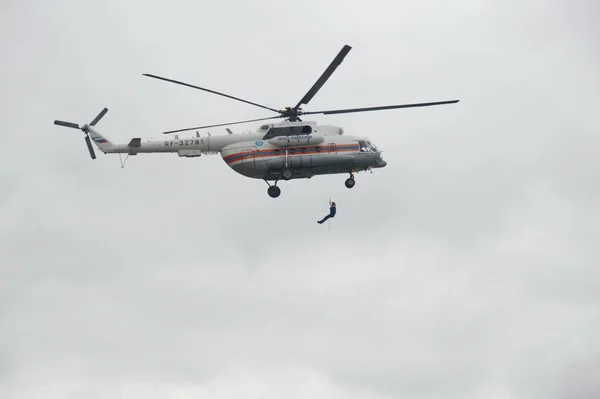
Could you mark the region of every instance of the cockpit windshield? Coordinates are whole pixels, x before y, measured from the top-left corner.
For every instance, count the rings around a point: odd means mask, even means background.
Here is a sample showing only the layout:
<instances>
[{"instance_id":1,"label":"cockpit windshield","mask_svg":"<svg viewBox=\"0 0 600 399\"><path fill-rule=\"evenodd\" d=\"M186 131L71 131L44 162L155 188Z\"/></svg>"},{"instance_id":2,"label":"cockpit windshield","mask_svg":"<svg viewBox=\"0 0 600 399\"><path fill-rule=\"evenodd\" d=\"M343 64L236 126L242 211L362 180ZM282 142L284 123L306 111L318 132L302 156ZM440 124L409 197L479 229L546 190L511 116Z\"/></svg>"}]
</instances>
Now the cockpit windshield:
<instances>
[{"instance_id":1,"label":"cockpit windshield","mask_svg":"<svg viewBox=\"0 0 600 399\"><path fill-rule=\"evenodd\" d=\"M369 141L367 140L360 140L359 143L360 152L378 152L378 150L376 146Z\"/></svg>"}]
</instances>

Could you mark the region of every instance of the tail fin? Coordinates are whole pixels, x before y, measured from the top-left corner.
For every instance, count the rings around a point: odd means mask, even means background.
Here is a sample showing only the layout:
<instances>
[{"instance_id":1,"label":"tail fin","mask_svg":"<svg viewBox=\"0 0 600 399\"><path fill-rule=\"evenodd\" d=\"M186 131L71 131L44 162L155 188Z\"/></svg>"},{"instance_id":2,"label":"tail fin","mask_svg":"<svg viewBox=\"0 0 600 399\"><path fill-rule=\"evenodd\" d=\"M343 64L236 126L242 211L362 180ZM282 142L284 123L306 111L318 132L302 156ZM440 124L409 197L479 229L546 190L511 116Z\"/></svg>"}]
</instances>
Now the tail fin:
<instances>
[{"instance_id":1,"label":"tail fin","mask_svg":"<svg viewBox=\"0 0 600 399\"><path fill-rule=\"evenodd\" d=\"M89 134L91 138L98 148L104 153L108 152L107 151L115 148L115 145L107 138L91 127L89 127Z\"/></svg>"}]
</instances>

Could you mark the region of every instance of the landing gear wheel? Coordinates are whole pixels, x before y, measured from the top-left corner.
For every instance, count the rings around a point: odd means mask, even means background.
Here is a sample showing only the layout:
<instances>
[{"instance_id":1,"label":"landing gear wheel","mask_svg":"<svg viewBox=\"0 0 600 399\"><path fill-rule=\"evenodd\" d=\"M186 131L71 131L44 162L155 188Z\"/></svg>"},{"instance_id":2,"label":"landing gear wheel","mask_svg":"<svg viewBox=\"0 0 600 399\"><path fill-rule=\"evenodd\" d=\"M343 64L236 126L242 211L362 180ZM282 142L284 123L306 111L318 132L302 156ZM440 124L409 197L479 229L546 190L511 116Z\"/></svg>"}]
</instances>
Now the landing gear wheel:
<instances>
[{"instance_id":1,"label":"landing gear wheel","mask_svg":"<svg viewBox=\"0 0 600 399\"><path fill-rule=\"evenodd\" d=\"M285 180L290 180L292 176L293 173L291 169L289 168L284 168L281 173L282 173L282 178Z\"/></svg>"},{"instance_id":2,"label":"landing gear wheel","mask_svg":"<svg viewBox=\"0 0 600 399\"><path fill-rule=\"evenodd\" d=\"M353 188L355 184L355 181L353 177L349 178L345 181L345 186L350 189L351 188Z\"/></svg>"},{"instance_id":3,"label":"landing gear wheel","mask_svg":"<svg viewBox=\"0 0 600 399\"><path fill-rule=\"evenodd\" d=\"M279 187L275 186L270 186L268 189L268 195L272 198L276 198L280 195L281 191Z\"/></svg>"}]
</instances>

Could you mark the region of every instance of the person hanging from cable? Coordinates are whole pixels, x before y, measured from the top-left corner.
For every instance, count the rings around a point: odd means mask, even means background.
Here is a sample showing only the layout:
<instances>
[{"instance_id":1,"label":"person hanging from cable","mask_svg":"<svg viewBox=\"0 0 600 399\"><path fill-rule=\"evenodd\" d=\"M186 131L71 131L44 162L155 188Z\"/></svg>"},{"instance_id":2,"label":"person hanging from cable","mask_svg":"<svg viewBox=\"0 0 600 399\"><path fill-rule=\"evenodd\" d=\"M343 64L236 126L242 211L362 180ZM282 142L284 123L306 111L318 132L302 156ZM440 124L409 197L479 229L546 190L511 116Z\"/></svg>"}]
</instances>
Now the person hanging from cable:
<instances>
[{"instance_id":1,"label":"person hanging from cable","mask_svg":"<svg viewBox=\"0 0 600 399\"><path fill-rule=\"evenodd\" d=\"M335 202L331 202L329 214L325 216L322 220L321 220L316 223L322 224L330 218L331 218L335 217L336 213L336 204Z\"/></svg>"}]
</instances>

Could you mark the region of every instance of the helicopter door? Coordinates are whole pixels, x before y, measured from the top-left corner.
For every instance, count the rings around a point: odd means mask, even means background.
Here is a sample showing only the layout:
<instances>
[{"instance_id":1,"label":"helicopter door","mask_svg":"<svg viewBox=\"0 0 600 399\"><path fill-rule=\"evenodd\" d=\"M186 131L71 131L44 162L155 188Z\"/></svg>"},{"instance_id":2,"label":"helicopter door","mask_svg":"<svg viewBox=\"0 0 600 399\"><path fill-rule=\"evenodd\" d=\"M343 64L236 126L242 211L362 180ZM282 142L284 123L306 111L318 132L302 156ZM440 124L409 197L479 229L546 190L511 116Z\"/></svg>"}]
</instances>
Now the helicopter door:
<instances>
[{"instance_id":1,"label":"helicopter door","mask_svg":"<svg viewBox=\"0 0 600 399\"><path fill-rule=\"evenodd\" d=\"M243 150L241 154L241 164L246 167L255 167L255 151L250 149L246 150Z\"/></svg>"}]
</instances>

